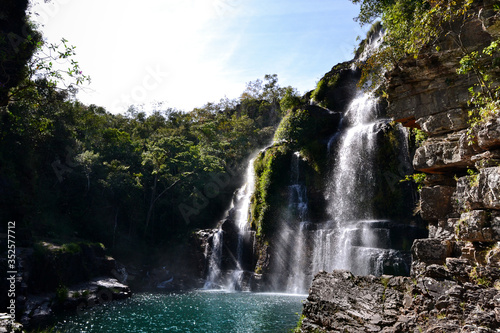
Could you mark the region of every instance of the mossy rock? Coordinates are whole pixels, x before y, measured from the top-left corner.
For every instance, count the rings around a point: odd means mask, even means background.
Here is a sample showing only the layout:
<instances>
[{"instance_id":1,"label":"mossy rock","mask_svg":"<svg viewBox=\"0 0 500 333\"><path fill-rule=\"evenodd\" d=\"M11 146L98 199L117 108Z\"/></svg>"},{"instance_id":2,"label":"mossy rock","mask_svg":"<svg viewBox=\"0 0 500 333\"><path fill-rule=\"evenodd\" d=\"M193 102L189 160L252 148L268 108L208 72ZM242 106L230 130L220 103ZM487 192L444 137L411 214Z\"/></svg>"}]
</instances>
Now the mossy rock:
<instances>
[{"instance_id":1,"label":"mossy rock","mask_svg":"<svg viewBox=\"0 0 500 333\"><path fill-rule=\"evenodd\" d=\"M356 86L361 76L361 71L353 66L355 61L350 61L338 64L334 67L320 79L315 90L311 92L310 97L312 99L321 106L330 110L340 112L345 111L349 101L353 98L356 90Z\"/></svg>"},{"instance_id":2,"label":"mossy rock","mask_svg":"<svg viewBox=\"0 0 500 333\"><path fill-rule=\"evenodd\" d=\"M256 181L255 190L251 202L251 225L257 232L257 236L261 236L271 234L274 230L272 221L278 220L280 211L283 205L286 205L287 199L287 187L289 180L289 173L282 170L288 170L290 166L293 152L289 144L281 143L272 146L259 154L254 163Z\"/></svg>"},{"instance_id":3,"label":"mossy rock","mask_svg":"<svg viewBox=\"0 0 500 333\"><path fill-rule=\"evenodd\" d=\"M306 106L302 108L291 110L283 119L279 125L274 138L276 142L284 141L288 143L296 149L304 146L316 141L330 137L337 129L341 119L341 114L331 112L323 108L316 106Z\"/></svg>"},{"instance_id":4,"label":"mossy rock","mask_svg":"<svg viewBox=\"0 0 500 333\"><path fill-rule=\"evenodd\" d=\"M38 292L55 291L58 286L75 284L96 276L105 275L109 268L106 264L105 250L103 245L99 243L95 243L81 242L58 245L46 242L39 242L34 245L33 260L33 274L37 279L30 279L29 286L32 291Z\"/></svg>"}]
</instances>

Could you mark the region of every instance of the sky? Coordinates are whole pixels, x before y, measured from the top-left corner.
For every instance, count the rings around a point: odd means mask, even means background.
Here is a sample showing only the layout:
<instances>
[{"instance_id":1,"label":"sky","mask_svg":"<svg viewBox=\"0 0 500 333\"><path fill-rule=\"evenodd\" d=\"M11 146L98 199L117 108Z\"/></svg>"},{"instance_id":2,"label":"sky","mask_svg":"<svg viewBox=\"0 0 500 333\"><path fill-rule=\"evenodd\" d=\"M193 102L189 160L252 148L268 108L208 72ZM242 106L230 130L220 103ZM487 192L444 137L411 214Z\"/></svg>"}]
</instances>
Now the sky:
<instances>
[{"instance_id":1,"label":"sky","mask_svg":"<svg viewBox=\"0 0 500 333\"><path fill-rule=\"evenodd\" d=\"M32 10L38 14L35 18L47 41L54 43L64 38L76 47L76 59L85 75L91 76L91 81L77 96L84 103L102 106L112 113L124 113L131 105L142 106L146 110L156 103L162 102L162 106L188 111L223 98L239 98L248 82L263 78L265 74L277 74L280 86L293 86L302 94L315 88L317 81L337 63L352 59L358 36L364 37L368 28L362 27L352 19L358 15L358 7L347 0L89 0L52 0L47 3L39 0Z\"/></svg>"}]
</instances>

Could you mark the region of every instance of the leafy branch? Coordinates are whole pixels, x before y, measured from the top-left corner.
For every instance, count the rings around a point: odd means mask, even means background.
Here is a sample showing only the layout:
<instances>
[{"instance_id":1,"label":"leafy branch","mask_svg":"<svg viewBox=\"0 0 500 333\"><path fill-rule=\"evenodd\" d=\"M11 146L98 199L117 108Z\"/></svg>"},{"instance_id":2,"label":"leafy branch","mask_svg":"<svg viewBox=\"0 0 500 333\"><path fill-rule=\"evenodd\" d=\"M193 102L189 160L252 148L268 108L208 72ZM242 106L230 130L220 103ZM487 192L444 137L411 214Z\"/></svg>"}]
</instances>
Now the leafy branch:
<instances>
[{"instance_id":1,"label":"leafy branch","mask_svg":"<svg viewBox=\"0 0 500 333\"><path fill-rule=\"evenodd\" d=\"M473 144L476 136L476 132L478 127L489 119L498 115L500 106L500 87L497 81L494 80L495 74L495 70L499 67L500 63L499 50L500 52L500 40L494 40L491 44L480 51L476 51L470 52L462 57L460 61L460 66L457 70L457 74L466 75L473 71L479 83L469 88L471 96L468 104L473 107L469 112L469 126L467 134L468 135L469 145Z\"/></svg>"},{"instance_id":2,"label":"leafy branch","mask_svg":"<svg viewBox=\"0 0 500 333\"><path fill-rule=\"evenodd\" d=\"M46 81L49 86L57 90L68 92L74 96L80 87L85 83L90 83L90 76L84 74L80 67L79 63L73 58L76 56L76 47L68 44L67 40L63 38L60 43L53 43L47 44L40 41L32 40L36 47L37 52L33 56L27 63L27 76L24 82L9 93L9 100L16 100L28 89L32 87L34 81L41 80ZM30 35L26 38L30 41Z\"/></svg>"}]
</instances>

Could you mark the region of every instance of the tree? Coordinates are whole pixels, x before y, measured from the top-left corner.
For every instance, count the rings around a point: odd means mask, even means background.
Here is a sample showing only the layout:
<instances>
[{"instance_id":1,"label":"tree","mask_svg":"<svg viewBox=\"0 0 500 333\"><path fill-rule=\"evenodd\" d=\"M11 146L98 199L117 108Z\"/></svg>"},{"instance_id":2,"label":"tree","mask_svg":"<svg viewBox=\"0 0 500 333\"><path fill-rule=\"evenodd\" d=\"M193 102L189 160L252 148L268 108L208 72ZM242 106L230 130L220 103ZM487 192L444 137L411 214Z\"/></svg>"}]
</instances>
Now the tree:
<instances>
[{"instance_id":1,"label":"tree","mask_svg":"<svg viewBox=\"0 0 500 333\"><path fill-rule=\"evenodd\" d=\"M26 64L36 50L41 44L42 38L41 34L35 30L33 25L29 21L26 12L29 1L27 0L3 1L0 7L0 39L0 107L8 105L9 97L9 92L26 78L27 72Z\"/></svg>"},{"instance_id":2,"label":"tree","mask_svg":"<svg viewBox=\"0 0 500 333\"><path fill-rule=\"evenodd\" d=\"M417 57L420 51L426 46L433 45L440 37L447 36L453 37L458 33L455 29L453 22L464 19L474 0L350 0L356 4L360 4L360 13L356 19L362 24L372 23L375 19L380 18L385 31L383 45L364 63L362 84L370 79L374 84L380 81L379 71L383 69L390 70L398 66L398 62L403 58L409 56Z\"/></svg>"},{"instance_id":3,"label":"tree","mask_svg":"<svg viewBox=\"0 0 500 333\"><path fill-rule=\"evenodd\" d=\"M86 191L88 192L90 189L90 176L92 172L94 166L97 162L99 158L99 153L95 153L92 151L87 150L75 156L75 161L81 165L82 167L87 180L87 186Z\"/></svg>"},{"instance_id":4,"label":"tree","mask_svg":"<svg viewBox=\"0 0 500 333\"><path fill-rule=\"evenodd\" d=\"M285 112L295 107L298 107L301 103L301 101L299 93L297 89L290 86L289 86L285 88L285 92L283 96L280 101L280 105L282 113L283 112Z\"/></svg>"}]
</instances>

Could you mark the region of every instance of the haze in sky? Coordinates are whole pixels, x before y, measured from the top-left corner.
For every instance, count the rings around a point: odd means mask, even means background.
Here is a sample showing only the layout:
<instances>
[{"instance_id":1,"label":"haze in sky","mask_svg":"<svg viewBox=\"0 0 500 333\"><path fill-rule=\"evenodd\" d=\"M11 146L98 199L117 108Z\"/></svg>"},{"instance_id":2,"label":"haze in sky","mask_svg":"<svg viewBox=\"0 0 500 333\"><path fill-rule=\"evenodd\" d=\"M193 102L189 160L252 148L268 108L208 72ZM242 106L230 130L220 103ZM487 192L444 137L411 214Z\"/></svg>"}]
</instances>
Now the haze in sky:
<instances>
[{"instance_id":1,"label":"haze in sky","mask_svg":"<svg viewBox=\"0 0 500 333\"><path fill-rule=\"evenodd\" d=\"M224 98L238 98L244 90L247 82L263 78L265 74L278 74L280 86L291 85L303 93L315 88L317 81L337 63L352 59L358 36L364 37L367 27L361 28L353 19L358 13L358 7L347 0L136 0L52 0L48 4L41 1L33 7L46 40L54 43L65 37L76 48L76 58L85 74L91 77L92 83L77 96L84 103L102 106L112 113L125 112L130 105L150 105L155 102L164 102L163 107L172 107L187 111Z\"/></svg>"}]
</instances>

